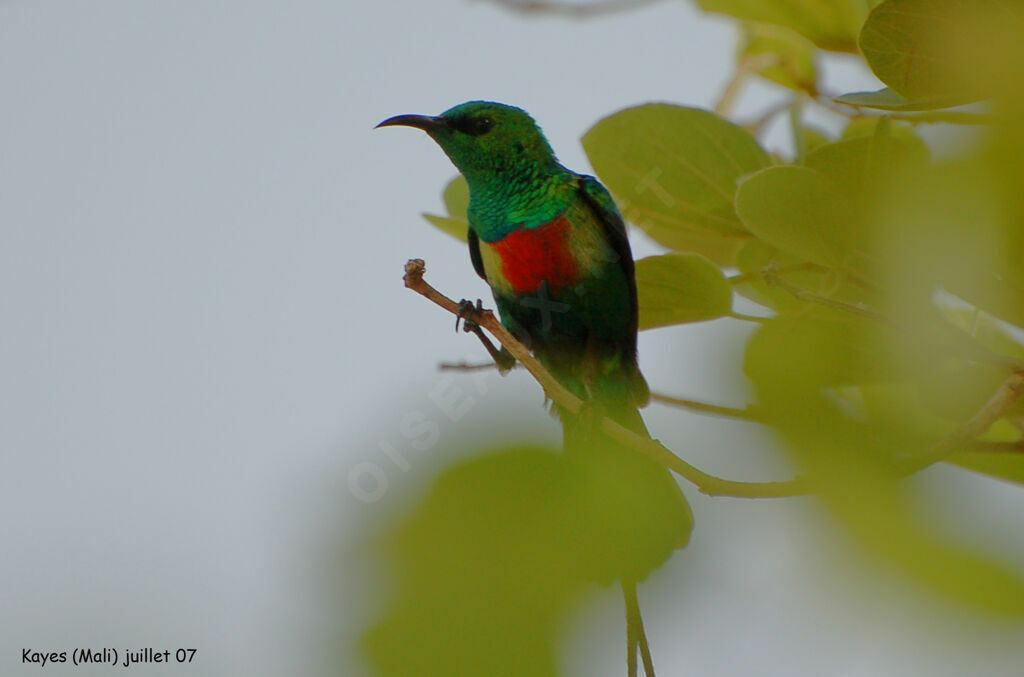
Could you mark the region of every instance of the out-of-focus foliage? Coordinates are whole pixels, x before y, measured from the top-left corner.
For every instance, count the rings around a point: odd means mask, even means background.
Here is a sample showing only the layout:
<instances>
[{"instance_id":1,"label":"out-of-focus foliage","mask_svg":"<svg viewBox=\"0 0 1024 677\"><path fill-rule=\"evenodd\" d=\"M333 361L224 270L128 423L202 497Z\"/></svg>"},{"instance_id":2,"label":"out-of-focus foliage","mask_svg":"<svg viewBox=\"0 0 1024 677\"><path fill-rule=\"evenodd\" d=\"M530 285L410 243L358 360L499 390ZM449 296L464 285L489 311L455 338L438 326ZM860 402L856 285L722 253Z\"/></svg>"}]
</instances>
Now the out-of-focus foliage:
<instances>
[{"instance_id":1,"label":"out-of-focus foliage","mask_svg":"<svg viewBox=\"0 0 1024 677\"><path fill-rule=\"evenodd\" d=\"M785 27L805 37L822 49L846 52L857 52L857 35L871 7L879 4L880 0L697 0L697 4L704 10L728 15L744 21L758 22Z\"/></svg>"},{"instance_id":2,"label":"out-of-focus foliage","mask_svg":"<svg viewBox=\"0 0 1024 677\"><path fill-rule=\"evenodd\" d=\"M783 86L793 97L794 152L771 155L757 141L761 121L743 127L709 111L660 103L622 110L599 121L582 138L595 172L616 198L625 217L669 252L637 262L640 317L644 329L732 315L733 291L759 305L762 318L740 361L754 392L759 420L779 440L798 470L851 540L925 590L986 614L1024 618L1024 583L1014 570L987 552L980 537L969 547L950 534L950 529L917 498L906 476L938 461L1001 481L1024 485L1024 397L1017 397L1014 375L1024 370L1024 11L1012 0L697 0L706 9L746 21L738 58L752 73ZM880 90L826 98L821 93L808 41L820 48L856 52L859 44L867 66L880 77ZM562 517L545 516L535 539L524 521L559 502L530 490L503 529L501 542L526 550L572 546L551 534ZM575 595L575 582L559 566L538 567L530 562L516 564L559 612ZM982 126L935 159L919 130L934 121ZM849 103L847 122L826 133L805 124L799 111L807 105ZM446 192L450 221L464 233L465 189L454 184ZM552 474L562 478L544 485L557 494L563 481L558 464L545 456L537 476ZM528 672L546 675L551 655L541 654ZM491 492L466 497L466 505L495 500ZM982 102L969 112L943 109L971 101ZM390 627L402 614L400 605L380 628ZM546 608L524 592L527 608ZM488 540L473 536L461 540L475 547ZM769 55L756 69L748 60ZM459 558L482 557L456 550Z\"/></svg>"},{"instance_id":3,"label":"out-of-focus foliage","mask_svg":"<svg viewBox=\"0 0 1024 677\"><path fill-rule=\"evenodd\" d=\"M665 511L648 482L649 459L623 456L621 449L596 447L585 457L561 454L558 450L524 446L489 450L446 471L411 514L384 534L375 546L396 568L396 583L389 606L364 638L364 648L377 674L398 676L513 675L557 675L558 658L556 644L563 620L584 592L592 591L595 583L607 585L624 573L640 578L678 547L679 525L666 523ZM668 479L661 468L654 467L660 480ZM680 526L688 534L692 522Z\"/></svg>"},{"instance_id":4,"label":"out-of-focus foliage","mask_svg":"<svg viewBox=\"0 0 1024 677\"><path fill-rule=\"evenodd\" d=\"M469 200L468 185L463 177L459 176L450 181L443 193L443 197L448 214L445 216L423 213L424 218L439 229L457 239L466 241L468 236L468 223L466 213Z\"/></svg>"},{"instance_id":5,"label":"out-of-focus foliage","mask_svg":"<svg viewBox=\"0 0 1024 677\"><path fill-rule=\"evenodd\" d=\"M749 23L744 26L743 38L737 59L743 64L761 63L753 69L759 76L790 89L815 93L817 84L817 74L815 64L815 49L807 39L788 29L768 24Z\"/></svg>"},{"instance_id":6,"label":"out-of-focus foliage","mask_svg":"<svg viewBox=\"0 0 1024 677\"><path fill-rule=\"evenodd\" d=\"M673 253L645 258L636 262L636 276L640 309L639 325L641 329L713 319L729 314L732 304L732 289L719 268L700 255L694 254Z\"/></svg>"},{"instance_id":7,"label":"out-of-focus foliage","mask_svg":"<svg viewBox=\"0 0 1024 677\"><path fill-rule=\"evenodd\" d=\"M908 99L953 97L986 98L1007 84L1019 65L1020 30L1024 25L1018 0L886 0L872 12L860 32L859 46L870 67L883 83Z\"/></svg>"}]
</instances>

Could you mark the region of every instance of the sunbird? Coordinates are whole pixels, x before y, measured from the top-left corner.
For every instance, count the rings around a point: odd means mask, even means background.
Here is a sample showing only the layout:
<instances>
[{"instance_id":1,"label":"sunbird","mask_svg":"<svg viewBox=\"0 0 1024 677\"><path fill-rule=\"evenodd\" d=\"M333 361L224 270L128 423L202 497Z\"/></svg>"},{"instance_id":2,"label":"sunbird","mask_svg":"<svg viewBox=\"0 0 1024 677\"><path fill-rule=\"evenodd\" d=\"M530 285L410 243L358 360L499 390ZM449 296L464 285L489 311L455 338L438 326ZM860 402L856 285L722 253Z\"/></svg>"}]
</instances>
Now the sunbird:
<instances>
[{"instance_id":1,"label":"sunbird","mask_svg":"<svg viewBox=\"0 0 1024 677\"><path fill-rule=\"evenodd\" d=\"M606 415L637 434L649 435L638 409L649 403L649 388L637 364L638 303L633 259L623 218L609 192L597 179L562 167L534 119L522 109L490 101L472 101L455 106L438 116L400 115L385 120L377 126L406 126L423 130L443 149L469 186L468 239L470 258L475 271L490 286L502 323L532 350L543 365L562 385L586 402L581 416L554 406L562 424L566 461L595 484L593 500L579 507L606 532L599 555L607 567L597 578L621 579L630 618L627 649L630 675L636 674L636 651L639 647L648 677L654 677L636 604L635 583L688 541L693 516L679 487L664 466L614 442L596 430L601 417Z\"/></svg>"}]
</instances>

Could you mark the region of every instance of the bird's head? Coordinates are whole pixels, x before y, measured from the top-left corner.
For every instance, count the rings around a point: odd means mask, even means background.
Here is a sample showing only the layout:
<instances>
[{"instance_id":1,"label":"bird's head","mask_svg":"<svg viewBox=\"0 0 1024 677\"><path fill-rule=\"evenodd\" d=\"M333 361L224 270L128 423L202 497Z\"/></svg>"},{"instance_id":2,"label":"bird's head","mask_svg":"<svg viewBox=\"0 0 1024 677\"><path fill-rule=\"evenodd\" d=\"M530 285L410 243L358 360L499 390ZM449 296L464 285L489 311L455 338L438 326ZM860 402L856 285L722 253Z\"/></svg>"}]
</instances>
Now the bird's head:
<instances>
[{"instance_id":1,"label":"bird's head","mask_svg":"<svg viewBox=\"0 0 1024 677\"><path fill-rule=\"evenodd\" d=\"M399 115L383 121L376 127L393 126L407 126L425 130L444 151L463 175L472 182L474 178L488 180L508 171L523 168L541 168L557 164L552 149L534 120L522 109L494 102L472 101L455 106L436 117L420 115Z\"/></svg>"}]
</instances>

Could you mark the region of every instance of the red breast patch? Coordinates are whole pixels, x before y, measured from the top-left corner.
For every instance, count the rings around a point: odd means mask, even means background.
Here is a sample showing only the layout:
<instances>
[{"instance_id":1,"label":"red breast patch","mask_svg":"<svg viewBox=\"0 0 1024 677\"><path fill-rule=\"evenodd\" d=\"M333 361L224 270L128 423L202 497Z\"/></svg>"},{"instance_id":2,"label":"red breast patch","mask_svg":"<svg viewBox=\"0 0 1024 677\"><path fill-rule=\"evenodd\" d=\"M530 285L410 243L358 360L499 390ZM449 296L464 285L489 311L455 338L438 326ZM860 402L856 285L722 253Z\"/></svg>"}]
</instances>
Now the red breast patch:
<instances>
[{"instance_id":1,"label":"red breast patch","mask_svg":"<svg viewBox=\"0 0 1024 677\"><path fill-rule=\"evenodd\" d=\"M568 242L570 223L564 218L560 217L544 225L530 229L517 229L491 246L500 258L502 273L516 294L529 294L537 292L542 282L547 281L549 290L553 293L564 287L575 283L577 275L576 263L570 252Z\"/></svg>"}]
</instances>

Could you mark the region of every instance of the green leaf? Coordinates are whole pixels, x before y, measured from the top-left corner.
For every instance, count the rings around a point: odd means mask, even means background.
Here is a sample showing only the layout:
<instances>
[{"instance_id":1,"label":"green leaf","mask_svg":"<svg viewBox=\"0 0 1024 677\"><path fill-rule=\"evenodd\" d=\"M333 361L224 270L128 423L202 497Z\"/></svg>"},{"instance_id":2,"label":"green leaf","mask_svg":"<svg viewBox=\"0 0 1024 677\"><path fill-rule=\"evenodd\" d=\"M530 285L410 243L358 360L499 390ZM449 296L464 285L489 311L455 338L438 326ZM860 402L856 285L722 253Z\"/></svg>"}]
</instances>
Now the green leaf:
<instances>
[{"instance_id":1,"label":"green leaf","mask_svg":"<svg viewBox=\"0 0 1024 677\"><path fill-rule=\"evenodd\" d=\"M423 498L380 533L371 533L358 550L376 555L372 570L391 588L378 588L387 604L367 618L361 646L373 674L380 677L473 676L502 677L554 677L559 673L559 649L564 627L582 599L599 591L595 582L607 585L616 579L641 580L687 542L693 520L677 485L663 466L640 454L624 454L621 447L594 440L585 454L563 454L554 449L520 446L486 450L486 455L462 461L444 471ZM489 430L502 430L503 423L496 420Z\"/></svg>"},{"instance_id":2,"label":"green leaf","mask_svg":"<svg viewBox=\"0 0 1024 677\"><path fill-rule=\"evenodd\" d=\"M764 66L757 68L754 72L759 76L788 88L813 94L817 91L817 74L814 61L815 51L812 43L789 29L762 23L746 23L743 29L743 40L739 52L739 61L748 63L768 59Z\"/></svg>"},{"instance_id":3,"label":"green leaf","mask_svg":"<svg viewBox=\"0 0 1024 677\"><path fill-rule=\"evenodd\" d=\"M810 126L801 126L800 133L803 138L803 147L805 152L809 152L831 141L826 131Z\"/></svg>"},{"instance_id":4,"label":"green leaf","mask_svg":"<svg viewBox=\"0 0 1024 677\"><path fill-rule=\"evenodd\" d=\"M712 319L728 314L732 306L732 289L719 268L701 256L694 254L668 254L644 258L636 262L636 277L638 290L640 330Z\"/></svg>"},{"instance_id":5,"label":"green leaf","mask_svg":"<svg viewBox=\"0 0 1024 677\"><path fill-rule=\"evenodd\" d=\"M854 106L892 111L922 111L942 109L960 105L969 102L969 97L948 97L908 99L888 87L880 90L869 92L856 92L844 94L833 99L837 102Z\"/></svg>"},{"instance_id":6,"label":"green leaf","mask_svg":"<svg viewBox=\"0 0 1024 677\"><path fill-rule=\"evenodd\" d=\"M468 221L425 213L421 215L430 223L443 232L453 237L462 241L467 241L468 233Z\"/></svg>"},{"instance_id":7,"label":"green leaf","mask_svg":"<svg viewBox=\"0 0 1024 677\"><path fill-rule=\"evenodd\" d=\"M598 122L583 138L583 145L598 176L615 196L626 218L637 225L658 242L669 248L691 248L695 239L732 240L748 238L733 208L733 197L738 178L771 164L770 159L748 132L707 111L665 104L651 104L621 111Z\"/></svg>"},{"instance_id":8,"label":"green leaf","mask_svg":"<svg viewBox=\"0 0 1024 677\"><path fill-rule=\"evenodd\" d=\"M1024 327L1024 276L1022 272L1024 233L1012 210L1018 197L1000 193L1004 179L997 174L998 168L974 158L931 166L923 170L905 171L891 183L893 189L875 211L876 252L885 274L884 284L890 293L890 312L914 327L923 310L933 308L930 300L939 287L988 313L1019 327Z\"/></svg>"},{"instance_id":9,"label":"green leaf","mask_svg":"<svg viewBox=\"0 0 1024 677\"><path fill-rule=\"evenodd\" d=\"M907 100L978 99L994 95L1002 88L1020 86L1017 68L1021 63L1020 32L1023 25L1016 0L887 0L873 10L864 25L859 38L859 46L870 67L880 80Z\"/></svg>"},{"instance_id":10,"label":"green leaf","mask_svg":"<svg viewBox=\"0 0 1024 677\"><path fill-rule=\"evenodd\" d=\"M699 6L706 11L724 14L746 21L766 23L788 28L805 37L822 49L857 53L857 35L871 7L878 4L879 0L697 0Z\"/></svg>"},{"instance_id":11,"label":"green leaf","mask_svg":"<svg viewBox=\"0 0 1024 677\"><path fill-rule=\"evenodd\" d=\"M803 260L834 268L841 268L847 255L852 208L837 186L825 176L811 169L793 166L778 166L759 171L743 181L736 194L736 210L748 229L766 242Z\"/></svg>"},{"instance_id":12,"label":"green leaf","mask_svg":"<svg viewBox=\"0 0 1024 677\"><path fill-rule=\"evenodd\" d=\"M887 359L888 353L882 349L890 337L890 331L876 323L851 315L841 316L826 312L812 314L789 315L772 318L755 333L747 347L744 370L753 379L774 378L777 386L806 389L890 382L908 374L907 367Z\"/></svg>"},{"instance_id":13,"label":"green leaf","mask_svg":"<svg viewBox=\"0 0 1024 677\"><path fill-rule=\"evenodd\" d=\"M466 215L469 199L468 185L462 176L457 176L448 183L442 195L448 212L448 216L443 216L426 213L422 214L425 219L440 230L453 237L465 242L468 235L468 220Z\"/></svg>"},{"instance_id":14,"label":"green leaf","mask_svg":"<svg viewBox=\"0 0 1024 677\"><path fill-rule=\"evenodd\" d=\"M752 381L763 421L774 429L789 454L848 535L868 553L902 571L908 579L947 598L989 613L1012 617L1024 617L1024 586L1019 575L997 561L947 542L941 533L941 525L930 522L927 510L921 510L897 472L892 460L916 449L910 431L864 422L836 395L834 385L892 380L900 377L899 363L884 358L894 352L886 346L899 333L885 330L874 323L843 321L835 317L776 317L759 329L749 343L744 368Z\"/></svg>"},{"instance_id":15,"label":"green leaf","mask_svg":"<svg viewBox=\"0 0 1024 677\"><path fill-rule=\"evenodd\" d=\"M853 205L871 207L870 201L875 197L869 193L880 189L895 172L923 167L930 160L930 153L925 143L906 126L892 124L887 118L870 118L865 122L851 121L841 140L823 145L808 153L805 162L806 167L816 170L833 181L848 197ZM879 127L880 119L887 127Z\"/></svg>"}]
</instances>

